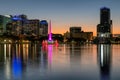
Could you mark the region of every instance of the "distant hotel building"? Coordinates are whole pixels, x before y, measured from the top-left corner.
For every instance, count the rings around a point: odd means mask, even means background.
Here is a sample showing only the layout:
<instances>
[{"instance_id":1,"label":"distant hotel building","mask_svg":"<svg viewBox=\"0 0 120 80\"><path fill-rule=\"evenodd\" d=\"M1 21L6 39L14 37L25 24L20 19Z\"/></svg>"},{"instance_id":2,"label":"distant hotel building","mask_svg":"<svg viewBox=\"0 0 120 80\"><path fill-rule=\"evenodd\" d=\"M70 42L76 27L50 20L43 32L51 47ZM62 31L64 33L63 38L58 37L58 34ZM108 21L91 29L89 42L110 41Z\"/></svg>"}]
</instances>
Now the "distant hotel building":
<instances>
[{"instance_id":1,"label":"distant hotel building","mask_svg":"<svg viewBox=\"0 0 120 80\"><path fill-rule=\"evenodd\" d=\"M100 9L100 24L97 25L97 37L101 37L108 38L112 37L112 21L110 17L110 9L105 7L104 7Z\"/></svg>"},{"instance_id":2,"label":"distant hotel building","mask_svg":"<svg viewBox=\"0 0 120 80\"><path fill-rule=\"evenodd\" d=\"M70 32L73 33L80 33L81 31L81 27L70 27Z\"/></svg>"},{"instance_id":3,"label":"distant hotel building","mask_svg":"<svg viewBox=\"0 0 120 80\"><path fill-rule=\"evenodd\" d=\"M69 31L70 29L70 32L66 32L64 35L64 38L69 40L72 41L70 40L75 41L80 41L78 42L83 41L91 41L93 38L93 32L83 32L81 29L81 27L70 27Z\"/></svg>"}]
</instances>

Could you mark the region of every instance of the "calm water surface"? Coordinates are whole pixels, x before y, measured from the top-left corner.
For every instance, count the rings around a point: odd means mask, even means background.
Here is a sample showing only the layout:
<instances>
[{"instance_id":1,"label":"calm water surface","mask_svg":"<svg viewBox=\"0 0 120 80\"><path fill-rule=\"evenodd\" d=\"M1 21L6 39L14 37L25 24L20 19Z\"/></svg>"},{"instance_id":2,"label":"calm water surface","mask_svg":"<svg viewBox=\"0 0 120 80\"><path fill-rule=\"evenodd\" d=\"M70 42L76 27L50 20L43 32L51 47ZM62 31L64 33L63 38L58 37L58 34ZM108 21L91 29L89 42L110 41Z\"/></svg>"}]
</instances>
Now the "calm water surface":
<instances>
[{"instance_id":1,"label":"calm water surface","mask_svg":"<svg viewBox=\"0 0 120 80\"><path fill-rule=\"evenodd\" d=\"M89 44L83 45L77 46L79 45L69 45L61 44L58 46L50 45L46 46L42 46L38 44L0 44L0 80L120 80L120 45L105 45L105 44L97 45Z\"/></svg>"}]
</instances>

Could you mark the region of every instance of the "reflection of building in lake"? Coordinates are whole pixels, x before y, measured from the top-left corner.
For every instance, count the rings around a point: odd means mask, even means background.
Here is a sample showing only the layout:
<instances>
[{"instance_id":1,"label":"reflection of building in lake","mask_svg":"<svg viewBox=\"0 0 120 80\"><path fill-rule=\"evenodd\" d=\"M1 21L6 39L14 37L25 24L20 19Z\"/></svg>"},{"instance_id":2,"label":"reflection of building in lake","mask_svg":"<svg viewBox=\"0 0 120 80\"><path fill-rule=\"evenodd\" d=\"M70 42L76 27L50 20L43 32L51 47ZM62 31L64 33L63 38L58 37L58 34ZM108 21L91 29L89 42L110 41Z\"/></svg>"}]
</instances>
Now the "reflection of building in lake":
<instances>
[{"instance_id":1,"label":"reflection of building in lake","mask_svg":"<svg viewBox=\"0 0 120 80\"><path fill-rule=\"evenodd\" d=\"M0 53L1 53L0 57L2 57L2 59L1 59L4 64L4 72L5 70L4 75L6 78L6 79L11 80L11 76L12 76L16 79L20 78L22 76L22 72L24 67L23 66L23 62L24 64L22 56L20 55L18 51L19 51L17 47L19 46L16 44L0 44Z\"/></svg>"},{"instance_id":2,"label":"reflection of building in lake","mask_svg":"<svg viewBox=\"0 0 120 80\"><path fill-rule=\"evenodd\" d=\"M53 51L53 45L48 45L48 66L50 69L51 70L52 61Z\"/></svg>"},{"instance_id":3,"label":"reflection of building in lake","mask_svg":"<svg viewBox=\"0 0 120 80\"><path fill-rule=\"evenodd\" d=\"M48 48L48 46L44 45L46 46L42 46L41 48L40 57L41 68L46 69L48 63L47 59L48 60L47 52Z\"/></svg>"},{"instance_id":4,"label":"reflection of building in lake","mask_svg":"<svg viewBox=\"0 0 120 80\"><path fill-rule=\"evenodd\" d=\"M78 69L79 69L80 66L77 65L80 65L81 59L81 46L77 46L73 44L69 46L71 47L69 48L70 50L70 62L71 64L72 62L71 67L74 67ZM73 62L74 62L74 63L73 64ZM76 65L77 66L75 66L75 65Z\"/></svg>"},{"instance_id":5,"label":"reflection of building in lake","mask_svg":"<svg viewBox=\"0 0 120 80\"><path fill-rule=\"evenodd\" d=\"M3 58L4 54L4 45L2 43L0 46L0 54L1 52L0 57L0 62L4 61L4 56Z\"/></svg>"},{"instance_id":6,"label":"reflection of building in lake","mask_svg":"<svg viewBox=\"0 0 120 80\"><path fill-rule=\"evenodd\" d=\"M100 68L100 75L102 80L110 80L110 76L111 62L111 51L112 53L111 49L111 45L107 44L100 44L100 46L99 44L97 48L98 54L98 59L99 63L98 61Z\"/></svg>"},{"instance_id":7,"label":"reflection of building in lake","mask_svg":"<svg viewBox=\"0 0 120 80\"><path fill-rule=\"evenodd\" d=\"M39 73L39 69L40 67L41 74L46 73L47 68L49 67L51 69L52 58L52 54L53 46L49 45L45 47L43 47L47 49L42 49L40 45L38 44L0 44L0 61L2 65L2 62L4 66L1 66L2 69L3 67L3 72L4 72L3 74L7 80L13 80L10 78L14 77L15 79L16 80L21 80L22 76L25 74L30 72L32 68L32 70L37 70Z\"/></svg>"},{"instance_id":8,"label":"reflection of building in lake","mask_svg":"<svg viewBox=\"0 0 120 80\"><path fill-rule=\"evenodd\" d=\"M52 55L53 49L53 45L46 45L48 46L44 45L45 46L42 46L41 58L41 62L42 64L40 65L45 66L45 64L48 64L48 68L49 66L51 69L52 59ZM43 64L43 62L44 62L44 63Z\"/></svg>"}]
</instances>

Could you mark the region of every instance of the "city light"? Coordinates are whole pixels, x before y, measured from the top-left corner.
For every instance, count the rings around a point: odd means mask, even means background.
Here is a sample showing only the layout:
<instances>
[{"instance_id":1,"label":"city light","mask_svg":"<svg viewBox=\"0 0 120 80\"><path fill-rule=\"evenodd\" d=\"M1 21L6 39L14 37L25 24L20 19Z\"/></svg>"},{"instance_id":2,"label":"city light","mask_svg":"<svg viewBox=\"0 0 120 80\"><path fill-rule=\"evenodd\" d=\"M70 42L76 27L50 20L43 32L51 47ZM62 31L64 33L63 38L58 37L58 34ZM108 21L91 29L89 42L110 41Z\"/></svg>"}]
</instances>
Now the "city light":
<instances>
[{"instance_id":1,"label":"city light","mask_svg":"<svg viewBox=\"0 0 120 80\"><path fill-rule=\"evenodd\" d=\"M12 20L16 21L19 20L23 20L18 16L13 16Z\"/></svg>"}]
</instances>

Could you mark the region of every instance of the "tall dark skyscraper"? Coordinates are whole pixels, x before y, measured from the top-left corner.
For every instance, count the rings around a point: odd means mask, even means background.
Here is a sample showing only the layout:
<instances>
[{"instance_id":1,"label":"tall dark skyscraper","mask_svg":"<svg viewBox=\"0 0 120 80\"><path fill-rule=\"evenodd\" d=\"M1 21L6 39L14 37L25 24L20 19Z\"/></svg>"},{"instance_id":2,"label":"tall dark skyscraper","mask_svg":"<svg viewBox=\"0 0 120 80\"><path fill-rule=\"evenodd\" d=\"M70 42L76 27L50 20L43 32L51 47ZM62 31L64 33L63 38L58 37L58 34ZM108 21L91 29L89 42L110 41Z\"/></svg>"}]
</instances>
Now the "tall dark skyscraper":
<instances>
[{"instance_id":1,"label":"tall dark skyscraper","mask_svg":"<svg viewBox=\"0 0 120 80\"><path fill-rule=\"evenodd\" d=\"M110 24L110 9L105 7L103 8L101 8L100 13L100 24Z\"/></svg>"},{"instance_id":2,"label":"tall dark skyscraper","mask_svg":"<svg viewBox=\"0 0 120 80\"><path fill-rule=\"evenodd\" d=\"M112 34L112 21L110 17L111 16L110 13L110 9L106 7L104 7L100 9L100 24L97 25L97 37L101 37L110 38Z\"/></svg>"}]
</instances>

